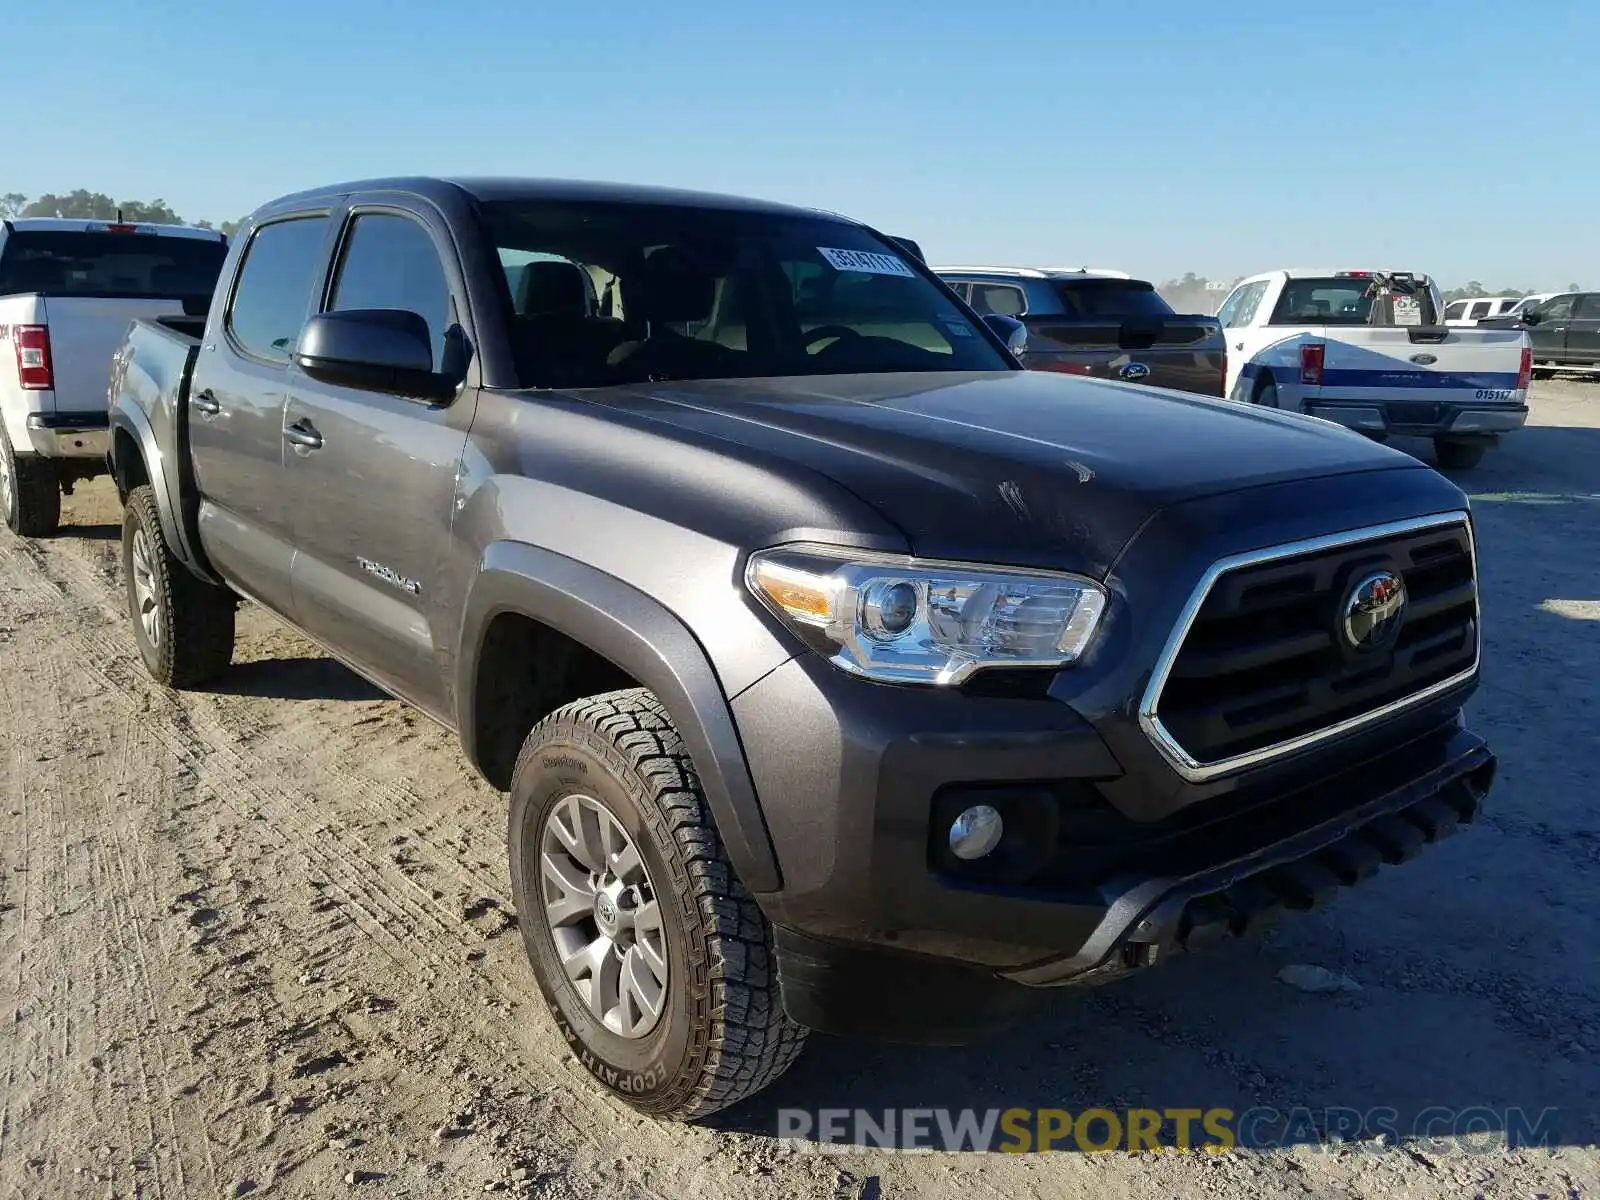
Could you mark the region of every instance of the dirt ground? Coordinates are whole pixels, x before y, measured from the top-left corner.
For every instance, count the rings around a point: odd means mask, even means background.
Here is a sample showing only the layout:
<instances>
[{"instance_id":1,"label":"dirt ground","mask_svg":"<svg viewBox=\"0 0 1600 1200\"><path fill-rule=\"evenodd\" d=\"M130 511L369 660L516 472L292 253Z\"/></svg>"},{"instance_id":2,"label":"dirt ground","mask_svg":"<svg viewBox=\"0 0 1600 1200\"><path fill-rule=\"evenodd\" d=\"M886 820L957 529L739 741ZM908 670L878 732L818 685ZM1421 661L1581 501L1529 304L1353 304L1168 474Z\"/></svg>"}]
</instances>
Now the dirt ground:
<instances>
[{"instance_id":1,"label":"dirt ground","mask_svg":"<svg viewBox=\"0 0 1600 1200\"><path fill-rule=\"evenodd\" d=\"M963 1197L1579 1196L1600 1194L1600 967L1600 735L1600 385L1566 382L1537 385L1533 425L1459 478L1475 497L1486 611L1486 681L1471 714L1503 759L1487 821L1349 893L1328 910L1112 988L1064 996L1046 1020L976 1050L930 1052L814 1037L799 1065L771 1091L705 1127L658 1126L599 1093L566 1051L539 1002L518 940L507 886L502 799L470 773L451 736L375 691L257 612L243 614L237 666L220 691L173 696L147 680L122 616L116 496L102 480L69 500L65 535L33 546L0 534L0 1197L454 1197L496 1192L557 1197ZM1487 1151L1474 1143L1299 1145L1226 1154L840 1155L787 1151L774 1136L778 1108L919 1106L1394 1108L1403 1127L1426 1108L1559 1110L1553 1148ZM1310 995L1277 980L1288 964L1320 965L1353 978L1361 991Z\"/></svg>"}]
</instances>

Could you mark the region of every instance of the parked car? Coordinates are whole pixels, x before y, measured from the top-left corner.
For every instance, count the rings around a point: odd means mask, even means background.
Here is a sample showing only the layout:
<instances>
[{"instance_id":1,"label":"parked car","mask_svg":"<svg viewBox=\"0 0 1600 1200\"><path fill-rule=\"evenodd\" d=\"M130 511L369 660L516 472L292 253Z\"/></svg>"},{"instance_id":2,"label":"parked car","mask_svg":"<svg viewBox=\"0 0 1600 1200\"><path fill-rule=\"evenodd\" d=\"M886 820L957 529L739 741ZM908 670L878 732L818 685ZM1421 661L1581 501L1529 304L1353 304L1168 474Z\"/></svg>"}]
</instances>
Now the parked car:
<instances>
[{"instance_id":1,"label":"parked car","mask_svg":"<svg viewBox=\"0 0 1600 1200\"><path fill-rule=\"evenodd\" d=\"M1496 326L1525 331L1531 346L1534 378L1549 378L1559 369L1592 369L1600 367L1600 292L1574 292L1551 295L1538 304L1494 322Z\"/></svg>"},{"instance_id":2,"label":"parked car","mask_svg":"<svg viewBox=\"0 0 1600 1200\"><path fill-rule=\"evenodd\" d=\"M1453 326L1474 326L1481 320L1507 314L1521 302L1518 297L1477 297L1453 301L1444 306L1442 324Z\"/></svg>"},{"instance_id":3,"label":"parked car","mask_svg":"<svg viewBox=\"0 0 1600 1200\"><path fill-rule=\"evenodd\" d=\"M1223 395L1226 366L1225 341L1215 317L1178 315L1149 283L1109 269L1022 268L949 266L936 268L937 274L980 314L999 314L1022 321L1027 334L1017 353L1026 367L1170 388L1214 396Z\"/></svg>"},{"instance_id":4,"label":"parked car","mask_svg":"<svg viewBox=\"0 0 1600 1200\"><path fill-rule=\"evenodd\" d=\"M58 529L61 493L104 472L107 452L107 380L112 355L135 317L184 312L189 304L204 312L227 249L225 237L214 230L158 224L31 218L0 221L0 512L14 533L43 537Z\"/></svg>"},{"instance_id":5,"label":"parked car","mask_svg":"<svg viewBox=\"0 0 1600 1200\"><path fill-rule=\"evenodd\" d=\"M332 186L272 201L244 223L206 316L137 320L112 370L112 465L125 508L122 546L131 634L153 678L176 688L204 684L230 665L238 599L252 600L459 734L467 757L508 799L508 846L520 934L555 1023L593 1077L648 1114L694 1119L761 1090L793 1062L807 1029L949 1045L1023 1017L1063 986L1101 983L1320 902L1478 815L1496 760L1461 717L1479 676L1480 630L1472 516L1462 490L1417 460L1315 419L1021 368L994 332L897 243L849 219L774 204L665 190L543 181L401 179Z\"/></svg>"},{"instance_id":6,"label":"parked car","mask_svg":"<svg viewBox=\"0 0 1600 1200\"><path fill-rule=\"evenodd\" d=\"M1228 395L1238 401L1315 415L1377 438L1400 434L1431 438L1439 464L1449 469L1474 467L1500 435L1523 428L1527 420L1526 391L1531 373L1531 352L1526 335L1514 329L1448 327L1437 323L1442 307L1437 286L1426 275L1366 270L1275 270L1243 280L1228 296L1218 314L1230 344Z\"/></svg>"}]
</instances>

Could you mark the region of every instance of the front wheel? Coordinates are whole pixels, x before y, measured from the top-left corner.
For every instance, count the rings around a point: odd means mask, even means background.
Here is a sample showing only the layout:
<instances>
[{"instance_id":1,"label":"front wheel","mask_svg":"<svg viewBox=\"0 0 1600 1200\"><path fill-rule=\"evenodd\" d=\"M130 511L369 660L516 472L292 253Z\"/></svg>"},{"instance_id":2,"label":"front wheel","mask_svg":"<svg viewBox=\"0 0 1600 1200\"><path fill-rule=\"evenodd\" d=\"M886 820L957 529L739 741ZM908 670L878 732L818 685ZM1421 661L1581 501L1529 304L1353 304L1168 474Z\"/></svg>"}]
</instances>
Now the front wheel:
<instances>
[{"instance_id":1,"label":"front wheel","mask_svg":"<svg viewBox=\"0 0 1600 1200\"><path fill-rule=\"evenodd\" d=\"M633 689L580 700L553 713L529 732L513 774L509 820L511 880L522 935L539 987L565 1040L596 1080L645 1114L676 1120L696 1120L758 1092L779 1077L800 1054L806 1031L788 1018L781 1004L771 928L727 859L683 743L659 701L647 690Z\"/></svg>"},{"instance_id":2,"label":"front wheel","mask_svg":"<svg viewBox=\"0 0 1600 1200\"><path fill-rule=\"evenodd\" d=\"M123 531L123 567L128 611L142 659L152 677L165 686L175 688L195 687L210 681L228 667L234 650L237 600L231 591L208 583L193 575L172 553L163 535L156 498L148 484L132 489L126 501Z\"/></svg>"},{"instance_id":3,"label":"front wheel","mask_svg":"<svg viewBox=\"0 0 1600 1200\"><path fill-rule=\"evenodd\" d=\"M1441 468L1465 470L1477 466L1489 447L1488 441L1483 439L1453 439L1439 438L1434 441L1437 463Z\"/></svg>"}]
</instances>

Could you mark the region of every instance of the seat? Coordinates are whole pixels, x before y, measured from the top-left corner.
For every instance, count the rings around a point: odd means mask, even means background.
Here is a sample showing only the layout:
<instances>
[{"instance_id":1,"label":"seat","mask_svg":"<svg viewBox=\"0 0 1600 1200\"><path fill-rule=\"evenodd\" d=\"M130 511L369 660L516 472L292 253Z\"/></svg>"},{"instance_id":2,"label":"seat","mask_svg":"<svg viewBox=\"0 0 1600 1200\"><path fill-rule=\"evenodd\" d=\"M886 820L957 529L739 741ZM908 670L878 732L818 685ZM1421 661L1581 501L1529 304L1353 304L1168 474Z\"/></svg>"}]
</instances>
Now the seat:
<instances>
[{"instance_id":1,"label":"seat","mask_svg":"<svg viewBox=\"0 0 1600 1200\"><path fill-rule=\"evenodd\" d=\"M724 370L736 372L746 359L746 353L682 333L671 327L704 321L711 317L717 294L717 277L693 263L680 249L667 245L646 257L640 268L624 276L621 282L625 311L631 321L643 320L648 323L648 336L622 343L611 352L607 363L634 375L706 377Z\"/></svg>"},{"instance_id":2,"label":"seat","mask_svg":"<svg viewBox=\"0 0 1600 1200\"><path fill-rule=\"evenodd\" d=\"M625 336L620 322L592 316L591 285L585 271L574 262L553 260L527 263L519 277L515 302L515 350L521 376L545 386L583 386L598 383L604 371L607 353Z\"/></svg>"}]
</instances>

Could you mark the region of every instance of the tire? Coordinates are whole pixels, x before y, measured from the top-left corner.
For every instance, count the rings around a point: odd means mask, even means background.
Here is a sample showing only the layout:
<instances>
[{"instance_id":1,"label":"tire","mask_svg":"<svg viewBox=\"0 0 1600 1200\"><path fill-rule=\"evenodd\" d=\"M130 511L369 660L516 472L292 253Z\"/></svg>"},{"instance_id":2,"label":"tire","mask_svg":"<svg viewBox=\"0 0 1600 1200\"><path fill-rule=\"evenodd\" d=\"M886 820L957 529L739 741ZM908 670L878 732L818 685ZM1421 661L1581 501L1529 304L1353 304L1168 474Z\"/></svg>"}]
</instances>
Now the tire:
<instances>
[{"instance_id":1,"label":"tire","mask_svg":"<svg viewBox=\"0 0 1600 1200\"><path fill-rule=\"evenodd\" d=\"M1445 469L1463 470L1470 469L1478 465L1489 447L1489 441L1480 439L1462 440L1436 438L1434 442L1436 458L1439 467Z\"/></svg>"},{"instance_id":2,"label":"tire","mask_svg":"<svg viewBox=\"0 0 1600 1200\"><path fill-rule=\"evenodd\" d=\"M523 743L511 783L508 845L518 922L538 985L563 1036L594 1079L635 1108L658 1118L686 1121L702 1118L761 1091L786 1071L802 1050L807 1030L788 1019L781 1004L771 926L736 875L721 844L684 744L659 701L645 689L630 689L579 700L539 721ZM618 876L600 875L574 852L580 827L612 850L604 869L622 863ZM600 965L599 976L588 966L565 970L562 951L569 961ZM625 930L613 918L631 922L648 911L654 916ZM629 990L623 981L637 977L643 983Z\"/></svg>"},{"instance_id":3,"label":"tire","mask_svg":"<svg viewBox=\"0 0 1600 1200\"><path fill-rule=\"evenodd\" d=\"M16 455L3 426L0 422L0 508L8 528L22 537L47 537L56 533L60 525L61 493L54 465L50 460L32 454Z\"/></svg>"},{"instance_id":4,"label":"tire","mask_svg":"<svg viewBox=\"0 0 1600 1200\"><path fill-rule=\"evenodd\" d=\"M1553 369L1545 368L1534 368L1531 373L1531 379L1537 381L1546 381L1554 378L1557 372Z\"/></svg>"},{"instance_id":5,"label":"tire","mask_svg":"<svg viewBox=\"0 0 1600 1200\"><path fill-rule=\"evenodd\" d=\"M231 663L235 639L237 597L228 589L212 585L195 576L173 555L163 535L157 503L149 485L142 485L129 492L125 507L122 542L123 569L128 612L140 653L151 676L164 686L179 689L201 686L221 674Z\"/></svg>"},{"instance_id":6,"label":"tire","mask_svg":"<svg viewBox=\"0 0 1600 1200\"><path fill-rule=\"evenodd\" d=\"M1276 409L1280 408L1278 391L1275 381L1270 375L1263 375L1258 382L1252 395L1252 403L1262 407Z\"/></svg>"}]
</instances>

